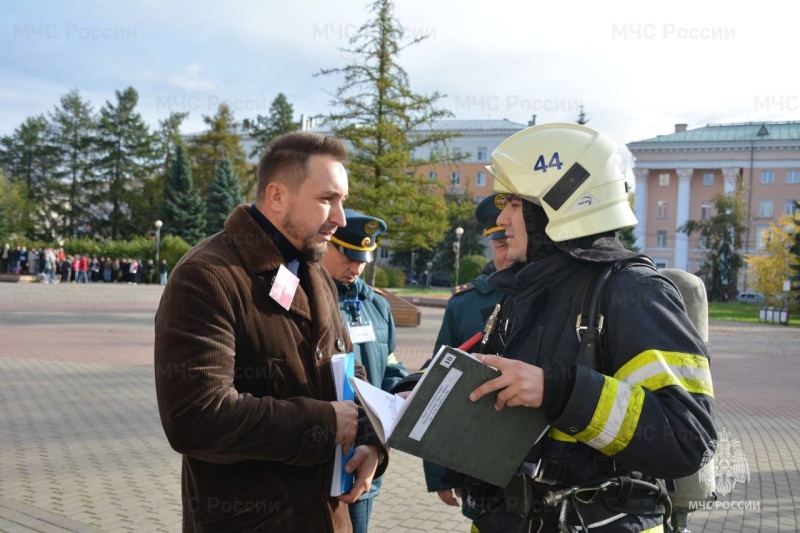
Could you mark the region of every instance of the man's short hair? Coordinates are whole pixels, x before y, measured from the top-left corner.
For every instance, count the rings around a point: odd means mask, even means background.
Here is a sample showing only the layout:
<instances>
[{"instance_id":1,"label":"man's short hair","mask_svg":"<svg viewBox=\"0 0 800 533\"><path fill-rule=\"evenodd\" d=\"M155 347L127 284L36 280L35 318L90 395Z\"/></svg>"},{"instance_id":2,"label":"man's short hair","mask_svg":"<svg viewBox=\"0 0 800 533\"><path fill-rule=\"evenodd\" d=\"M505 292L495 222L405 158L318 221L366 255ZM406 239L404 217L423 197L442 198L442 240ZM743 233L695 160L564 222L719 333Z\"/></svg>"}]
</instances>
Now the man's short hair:
<instances>
[{"instance_id":1,"label":"man's short hair","mask_svg":"<svg viewBox=\"0 0 800 533\"><path fill-rule=\"evenodd\" d=\"M260 159L257 172L257 200L261 200L265 193L267 186L278 179L291 189L296 190L303 182L307 176L307 160L314 155L328 155L340 162L347 160L347 149L343 142L334 137L321 135L316 133L302 131L289 133L275 138L267 147Z\"/></svg>"}]
</instances>

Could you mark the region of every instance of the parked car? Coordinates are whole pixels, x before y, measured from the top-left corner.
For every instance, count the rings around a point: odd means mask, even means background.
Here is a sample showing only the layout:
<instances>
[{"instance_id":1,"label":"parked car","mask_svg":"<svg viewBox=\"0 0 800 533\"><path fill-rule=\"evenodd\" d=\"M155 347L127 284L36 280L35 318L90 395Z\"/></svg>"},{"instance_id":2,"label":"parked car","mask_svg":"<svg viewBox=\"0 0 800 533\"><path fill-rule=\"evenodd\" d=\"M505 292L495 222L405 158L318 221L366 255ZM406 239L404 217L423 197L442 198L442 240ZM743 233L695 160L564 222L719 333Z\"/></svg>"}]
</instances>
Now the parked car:
<instances>
[{"instance_id":1,"label":"parked car","mask_svg":"<svg viewBox=\"0 0 800 533\"><path fill-rule=\"evenodd\" d=\"M451 286L450 273L446 272L433 272L431 276L431 281L430 285L433 286L447 287Z\"/></svg>"},{"instance_id":2,"label":"parked car","mask_svg":"<svg viewBox=\"0 0 800 533\"><path fill-rule=\"evenodd\" d=\"M745 292L737 294L736 301L742 303L765 303L765 297L763 294L750 292Z\"/></svg>"}]
</instances>

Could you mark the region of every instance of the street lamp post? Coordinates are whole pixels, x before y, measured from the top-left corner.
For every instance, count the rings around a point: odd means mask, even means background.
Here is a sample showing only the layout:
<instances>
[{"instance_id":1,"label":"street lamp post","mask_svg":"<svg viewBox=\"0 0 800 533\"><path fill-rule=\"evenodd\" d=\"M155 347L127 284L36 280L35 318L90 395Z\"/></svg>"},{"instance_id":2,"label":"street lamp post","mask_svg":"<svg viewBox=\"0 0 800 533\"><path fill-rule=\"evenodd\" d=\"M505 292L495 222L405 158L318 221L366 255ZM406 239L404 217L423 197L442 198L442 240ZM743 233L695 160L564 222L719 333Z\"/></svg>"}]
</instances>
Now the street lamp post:
<instances>
[{"instance_id":1,"label":"street lamp post","mask_svg":"<svg viewBox=\"0 0 800 533\"><path fill-rule=\"evenodd\" d=\"M783 290L785 294L783 307L786 309L787 315L787 323L788 321L788 309L789 295L791 286L790 279L790 264L791 248L793 237L796 231L796 228L794 224L787 224L782 230L787 234L786 249L786 267L785 272L786 276L783 283Z\"/></svg>"},{"instance_id":2,"label":"street lamp post","mask_svg":"<svg viewBox=\"0 0 800 533\"><path fill-rule=\"evenodd\" d=\"M156 229L155 236L156 236L155 255L155 263L157 269L160 262L159 256L160 250L160 233L163 222L160 220L156 220L154 224Z\"/></svg>"},{"instance_id":3,"label":"street lamp post","mask_svg":"<svg viewBox=\"0 0 800 533\"><path fill-rule=\"evenodd\" d=\"M459 226L455 230L456 242L454 243L455 261L455 286L459 285L459 277L460 255L460 241L462 236L464 232L463 228Z\"/></svg>"}]
</instances>

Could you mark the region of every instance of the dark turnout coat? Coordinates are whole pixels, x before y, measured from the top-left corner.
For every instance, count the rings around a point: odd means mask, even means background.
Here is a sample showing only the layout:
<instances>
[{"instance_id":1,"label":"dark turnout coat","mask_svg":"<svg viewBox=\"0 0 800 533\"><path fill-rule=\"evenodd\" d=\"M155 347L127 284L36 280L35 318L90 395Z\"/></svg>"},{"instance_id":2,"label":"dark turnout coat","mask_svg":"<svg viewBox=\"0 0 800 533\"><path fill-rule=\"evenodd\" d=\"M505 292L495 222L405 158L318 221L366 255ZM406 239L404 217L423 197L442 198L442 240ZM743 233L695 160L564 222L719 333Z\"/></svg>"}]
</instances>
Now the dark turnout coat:
<instances>
[{"instance_id":1,"label":"dark turnout coat","mask_svg":"<svg viewBox=\"0 0 800 533\"><path fill-rule=\"evenodd\" d=\"M172 448L183 454L182 488L185 531L266 531L299 532L352 531L346 505L328 496L332 472L336 418L330 401L336 400L330 364L331 355L352 348L340 316L334 284L319 264L302 263L298 272L301 281L288 312L269 296L271 284L283 260L282 255L242 205L227 219L224 230L195 246L175 267L162 297L155 321L155 366L158 403L163 426ZM366 443L365 423L361 422L357 443Z\"/></svg>"}]
</instances>

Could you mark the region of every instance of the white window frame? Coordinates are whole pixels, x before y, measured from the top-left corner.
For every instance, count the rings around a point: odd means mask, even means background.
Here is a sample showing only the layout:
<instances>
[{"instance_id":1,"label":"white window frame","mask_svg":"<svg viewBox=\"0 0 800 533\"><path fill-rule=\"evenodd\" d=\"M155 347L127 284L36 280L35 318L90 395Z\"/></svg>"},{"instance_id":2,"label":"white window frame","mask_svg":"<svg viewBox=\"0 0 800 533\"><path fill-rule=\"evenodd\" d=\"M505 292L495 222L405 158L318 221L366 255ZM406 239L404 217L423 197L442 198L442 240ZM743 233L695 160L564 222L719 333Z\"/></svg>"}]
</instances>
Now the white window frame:
<instances>
[{"instance_id":1,"label":"white window frame","mask_svg":"<svg viewBox=\"0 0 800 533\"><path fill-rule=\"evenodd\" d=\"M800 184L800 170L793 169L791 170L787 170L786 181L787 184Z\"/></svg>"},{"instance_id":2,"label":"white window frame","mask_svg":"<svg viewBox=\"0 0 800 533\"><path fill-rule=\"evenodd\" d=\"M670 181L670 174L668 173L660 173L658 176L658 185L661 187L669 187Z\"/></svg>"},{"instance_id":3,"label":"white window frame","mask_svg":"<svg viewBox=\"0 0 800 533\"><path fill-rule=\"evenodd\" d=\"M775 180L774 179L774 170L764 169L761 172L760 184L774 184Z\"/></svg>"},{"instance_id":4,"label":"white window frame","mask_svg":"<svg viewBox=\"0 0 800 533\"><path fill-rule=\"evenodd\" d=\"M796 199L787 199L786 201L785 199L785 204L784 213L787 215L794 215L797 210L796 206L795 205Z\"/></svg>"},{"instance_id":5,"label":"white window frame","mask_svg":"<svg viewBox=\"0 0 800 533\"><path fill-rule=\"evenodd\" d=\"M701 213L700 220L707 220L711 218L711 213L713 209L713 203L710 201L706 201L701 203Z\"/></svg>"},{"instance_id":6,"label":"white window frame","mask_svg":"<svg viewBox=\"0 0 800 533\"><path fill-rule=\"evenodd\" d=\"M761 200L759 204L759 218L773 218L774 209L773 200Z\"/></svg>"},{"instance_id":7,"label":"white window frame","mask_svg":"<svg viewBox=\"0 0 800 533\"><path fill-rule=\"evenodd\" d=\"M461 182L461 176L460 172L456 171L451 173L451 178L450 180L451 186L455 187L460 186Z\"/></svg>"},{"instance_id":8,"label":"white window frame","mask_svg":"<svg viewBox=\"0 0 800 533\"><path fill-rule=\"evenodd\" d=\"M765 250L769 241L771 237L771 234L769 226L761 225L756 226L756 248L759 250Z\"/></svg>"},{"instance_id":9,"label":"white window frame","mask_svg":"<svg viewBox=\"0 0 800 533\"><path fill-rule=\"evenodd\" d=\"M486 184L486 173L484 172L478 172L476 176L476 186L480 187L484 187Z\"/></svg>"},{"instance_id":10,"label":"white window frame","mask_svg":"<svg viewBox=\"0 0 800 533\"><path fill-rule=\"evenodd\" d=\"M666 200L659 200L657 203L657 219L667 219L668 203Z\"/></svg>"},{"instance_id":11,"label":"white window frame","mask_svg":"<svg viewBox=\"0 0 800 533\"><path fill-rule=\"evenodd\" d=\"M660 230L656 232L656 247L661 248L667 248L668 235L666 230Z\"/></svg>"},{"instance_id":12,"label":"white window frame","mask_svg":"<svg viewBox=\"0 0 800 533\"><path fill-rule=\"evenodd\" d=\"M715 178L714 173L710 172L703 174L703 178L702 183L703 187L713 187L714 185Z\"/></svg>"}]
</instances>

